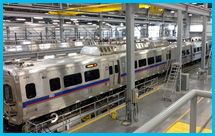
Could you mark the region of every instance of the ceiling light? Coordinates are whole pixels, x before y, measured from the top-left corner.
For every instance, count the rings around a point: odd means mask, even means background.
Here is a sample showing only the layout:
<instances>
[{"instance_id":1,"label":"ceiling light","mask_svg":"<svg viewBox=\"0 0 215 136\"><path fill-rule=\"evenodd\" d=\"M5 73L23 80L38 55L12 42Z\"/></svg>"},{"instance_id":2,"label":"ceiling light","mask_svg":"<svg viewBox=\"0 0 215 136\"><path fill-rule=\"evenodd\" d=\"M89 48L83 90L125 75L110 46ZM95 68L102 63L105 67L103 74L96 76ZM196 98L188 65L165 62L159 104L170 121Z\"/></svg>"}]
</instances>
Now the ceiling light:
<instances>
[{"instance_id":1,"label":"ceiling light","mask_svg":"<svg viewBox=\"0 0 215 136\"><path fill-rule=\"evenodd\" d=\"M25 22L25 24L32 24L32 22Z\"/></svg>"},{"instance_id":2,"label":"ceiling light","mask_svg":"<svg viewBox=\"0 0 215 136\"><path fill-rule=\"evenodd\" d=\"M92 25L92 22L88 22L87 24Z\"/></svg>"},{"instance_id":3,"label":"ceiling light","mask_svg":"<svg viewBox=\"0 0 215 136\"><path fill-rule=\"evenodd\" d=\"M53 22L61 22L58 20L53 20Z\"/></svg>"},{"instance_id":4,"label":"ceiling light","mask_svg":"<svg viewBox=\"0 0 215 136\"><path fill-rule=\"evenodd\" d=\"M171 13L175 13L175 11L171 11Z\"/></svg>"},{"instance_id":5,"label":"ceiling light","mask_svg":"<svg viewBox=\"0 0 215 136\"><path fill-rule=\"evenodd\" d=\"M69 19L72 21L77 21L77 19Z\"/></svg>"},{"instance_id":6,"label":"ceiling light","mask_svg":"<svg viewBox=\"0 0 215 136\"><path fill-rule=\"evenodd\" d=\"M27 19L22 18L18 18L15 20L20 21L25 21Z\"/></svg>"},{"instance_id":7,"label":"ceiling light","mask_svg":"<svg viewBox=\"0 0 215 136\"><path fill-rule=\"evenodd\" d=\"M96 26L96 24L93 24L93 26Z\"/></svg>"},{"instance_id":8,"label":"ceiling light","mask_svg":"<svg viewBox=\"0 0 215 136\"><path fill-rule=\"evenodd\" d=\"M120 23L120 26L124 26L124 24L122 23Z\"/></svg>"},{"instance_id":9,"label":"ceiling light","mask_svg":"<svg viewBox=\"0 0 215 136\"><path fill-rule=\"evenodd\" d=\"M67 24L71 24L71 22L64 22Z\"/></svg>"},{"instance_id":10,"label":"ceiling light","mask_svg":"<svg viewBox=\"0 0 215 136\"><path fill-rule=\"evenodd\" d=\"M52 23L55 25L59 24L55 22L56 23Z\"/></svg>"},{"instance_id":11,"label":"ceiling light","mask_svg":"<svg viewBox=\"0 0 215 136\"><path fill-rule=\"evenodd\" d=\"M34 17L34 19L43 19L43 17Z\"/></svg>"},{"instance_id":12,"label":"ceiling light","mask_svg":"<svg viewBox=\"0 0 215 136\"><path fill-rule=\"evenodd\" d=\"M147 9L150 7L145 7Z\"/></svg>"},{"instance_id":13,"label":"ceiling light","mask_svg":"<svg viewBox=\"0 0 215 136\"><path fill-rule=\"evenodd\" d=\"M45 23L45 21L38 21L38 23Z\"/></svg>"},{"instance_id":14,"label":"ceiling light","mask_svg":"<svg viewBox=\"0 0 215 136\"><path fill-rule=\"evenodd\" d=\"M192 14L189 14L189 16L192 16Z\"/></svg>"},{"instance_id":15,"label":"ceiling light","mask_svg":"<svg viewBox=\"0 0 215 136\"><path fill-rule=\"evenodd\" d=\"M198 4L196 3L191 3L194 4Z\"/></svg>"}]
</instances>

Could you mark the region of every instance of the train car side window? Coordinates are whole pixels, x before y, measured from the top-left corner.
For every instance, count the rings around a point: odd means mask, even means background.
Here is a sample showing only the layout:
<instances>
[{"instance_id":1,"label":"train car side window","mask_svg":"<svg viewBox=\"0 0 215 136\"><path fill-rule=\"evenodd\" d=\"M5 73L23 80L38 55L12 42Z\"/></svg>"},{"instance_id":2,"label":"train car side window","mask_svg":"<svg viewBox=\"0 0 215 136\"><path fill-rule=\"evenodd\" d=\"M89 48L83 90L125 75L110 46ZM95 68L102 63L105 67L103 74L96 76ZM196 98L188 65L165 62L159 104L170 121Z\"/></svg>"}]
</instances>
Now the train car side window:
<instances>
[{"instance_id":1,"label":"train car side window","mask_svg":"<svg viewBox=\"0 0 215 136\"><path fill-rule=\"evenodd\" d=\"M84 73L85 77L85 82L91 81L94 80L101 78L100 77L99 69L94 69L96 70L87 71Z\"/></svg>"},{"instance_id":2,"label":"train car side window","mask_svg":"<svg viewBox=\"0 0 215 136\"><path fill-rule=\"evenodd\" d=\"M148 65L154 64L154 57L150 57L149 59L148 57Z\"/></svg>"},{"instance_id":3,"label":"train car side window","mask_svg":"<svg viewBox=\"0 0 215 136\"><path fill-rule=\"evenodd\" d=\"M113 70L112 66L109 66L109 75L112 75L113 74Z\"/></svg>"},{"instance_id":4,"label":"train car side window","mask_svg":"<svg viewBox=\"0 0 215 136\"><path fill-rule=\"evenodd\" d=\"M202 47L200 47L200 51L202 51Z\"/></svg>"},{"instance_id":5,"label":"train car side window","mask_svg":"<svg viewBox=\"0 0 215 136\"><path fill-rule=\"evenodd\" d=\"M61 87L60 82L60 78L54 78L49 80L50 86L50 90L53 91L59 90Z\"/></svg>"},{"instance_id":6,"label":"train car side window","mask_svg":"<svg viewBox=\"0 0 215 136\"><path fill-rule=\"evenodd\" d=\"M36 97L36 91L35 84L33 83L29 83L31 84L27 84L25 87L26 91L26 97L29 99Z\"/></svg>"},{"instance_id":7,"label":"train car side window","mask_svg":"<svg viewBox=\"0 0 215 136\"><path fill-rule=\"evenodd\" d=\"M76 73L78 74L75 74L64 76L63 80L64 78L64 87L67 87L79 84L83 83L82 82L82 80L81 73Z\"/></svg>"},{"instance_id":8,"label":"train car side window","mask_svg":"<svg viewBox=\"0 0 215 136\"><path fill-rule=\"evenodd\" d=\"M185 56L186 54L184 49L182 52L182 56Z\"/></svg>"},{"instance_id":9,"label":"train car side window","mask_svg":"<svg viewBox=\"0 0 215 136\"><path fill-rule=\"evenodd\" d=\"M139 60L139 67L147 66L146 65L146 59L143 59Z\"/></svg>"},{"instance_id":10,"label":"train car side window","mask_svg":"<svg viewBox=\"0 0 215 136\"><path fill-rule=\"evenodd\" d=\"M197 52L201 51L200 50L199 46L198 48L197 46Z\"/></svg>"},{"instance_id":11,"label":"train car side window","mask_svg":"<svg viewBox=\"0 0 215 136\"><path fill-rule=\"evenodd\" d=\"M4 99L9 102L13 101L12 90L10 85L6 84L4 86L3 84L3 89Z\"/></svg>"},{"instance_id":12,"label":"train car side window","mask_svg":"<svg viewBox=\"0 0 215 136\"><path fill-rule=\"evenodd\" d=\"M187 49L187 53L189 56L190 53L190 49Z\"/></svg>"},{"instance_id":13,"label":"train car side window","mask_svg":"<svg viewBox=\"0 0 215 136\"><path fill-rule=\"evenodd\" d=\"M115 65L115 73L118 73L119 69L118 65Z\"/></svg>"},{"instance_id":14,"label":"train car side window","mask_svg":"<svg viewBox=\"0 0 215 136\"><path fill-rule=\"evenodd\" d=\"M158 56L156 56L156 63L163 61L162 60L162 56L160 55Z\"/></svg>"},{"instance_id":15,"label":"train car side window","mask_svg":"<svg viewBox=\"0 0 215 136\"><path fill-rule=\"evenodd\" d=\"M196 48L194 48L194 53L196 53Z\"/></svg>"},{"instance_id":16,"label":"train car side window","mask_svg":"<svg viewBox=\"0 0 215 136\"><path fill-rule=\"evenodd\" d=\"M135 70L137 67L137 61L135 61Z\"/></svg>"}]
</instances>

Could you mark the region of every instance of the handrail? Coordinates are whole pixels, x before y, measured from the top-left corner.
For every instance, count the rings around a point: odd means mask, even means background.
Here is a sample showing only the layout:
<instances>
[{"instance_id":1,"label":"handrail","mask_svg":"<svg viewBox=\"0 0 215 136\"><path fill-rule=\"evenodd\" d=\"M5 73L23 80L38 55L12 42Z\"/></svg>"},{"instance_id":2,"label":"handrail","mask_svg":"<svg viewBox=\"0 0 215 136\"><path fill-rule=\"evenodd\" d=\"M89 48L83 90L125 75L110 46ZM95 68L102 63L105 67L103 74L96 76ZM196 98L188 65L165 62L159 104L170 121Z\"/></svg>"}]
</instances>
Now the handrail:
<instances>
[{"instance_id":1,"label":"handrail","mask_svg":"<svg viewBox=\"0 0 215 136\"><path fill-rule=\"evenodd\" d=\"M196 101L198 96L201 97L212 98L212 92L197 90L198 89L194 89L182 97L174 103L167 108L152 119L142 126L133 132L134 133L149 133L157 127L163 122L167 119L180 108L189 101L191 100L191 114L189 115L192 115L190 119L190 132L192 133L196 133L196 116L195 111L196 113L196 107L197 103ZM194 116L193 114L194 112Z\"/></svg>"}]
</instances>

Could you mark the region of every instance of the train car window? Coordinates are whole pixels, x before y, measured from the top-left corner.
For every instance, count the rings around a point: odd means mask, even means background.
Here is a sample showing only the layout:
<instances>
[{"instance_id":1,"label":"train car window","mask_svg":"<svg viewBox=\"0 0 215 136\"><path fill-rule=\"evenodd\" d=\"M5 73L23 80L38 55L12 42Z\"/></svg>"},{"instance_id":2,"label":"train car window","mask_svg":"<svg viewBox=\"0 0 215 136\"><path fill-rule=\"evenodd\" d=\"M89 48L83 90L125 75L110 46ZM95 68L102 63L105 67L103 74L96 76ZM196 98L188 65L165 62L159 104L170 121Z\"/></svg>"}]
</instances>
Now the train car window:
<instances>
[{"instance_id":1,"label":"train car window","mask_svg":"<svg viewBox=\"0 0 215 136\"><path fill-rule=\"evenodd\" d=\"M4 86L3 84L3 89L4 99L9 102L13 101L12 90L10 85L6 84Z\"/></svg>"},{"instance_id":2,"label":"train car window","mask_svg":"<svg viewBox=\"0 0 215 136\"><path fill-rule=\"evenodd\" d=\"M209 45L209 49L211 49L212 45L210 43Z\"/></svg>"},{"instance_id":3,"label":"train car window","mask_svg":"<svg viewBox=\"0 0 215 136\"><path fill-rule=\"evenodd\" d=\"M162 56L160 55L158 56L156 56L156 63L163 61L162 60Z\"/></svg>"},{"instance_id":4,"label":"train car window","mask_svg":"<svg viewBox=\"0 0 215 136\"><path fill-rule=\"evenodd\" d=\"M54 78L49 80L50 86L50 90L53 91L59 90L61 87L60 82L60 78Z\"/></svg>"},{"instance_id":5,"label":"train car window","mask_svg":"<svg viewBox=\"0 0 215 136\"><path fill-rule=\"evenodd\" d=\"M200 47L200 51L202 51L202 47Z\"/></svg>"},{"instance_id":6,"label":"train car window","mask_svg":"<svg viewBox=\"0 0 215 136\"><path fill-rule=\"evenodd\" d=\"M82 80L81 73L76 73L78 74L75 74L64 76L63 80L64 78L64 87L67 87L79 84L83 83L82 82Z\"/></svg>"},{"instance_id":7,"label":"train car window","mask_svg":"<svg viewBox=\"0 0 215 136\"><path fill-rule=\"evenodd\" d=\"M190 49L187 49L187 54L190 54Z\"/></svg>"},{"instance_id":8,"label":"train car window","mask_svg":"<svg viewBox=\"0 0 215 136\"><path fill-rule=\"evenodd\" d=\"M148 57L148 65L154 64L154 57L150 57L149 59Z\"/></svg>"},{"instance_id":9,"label":"train car window","mask_svg":"<svg viewBox=\"0 0 215 136\"><path fill-rule=\"evenodd\" d=\"M115 65L115 73L118 73L119 69L118 65Z\"/></svg>"},{"instance_id":10,"label":"train car window","mask_svg":"<svg viewBox=\"0 0 215 136\"><path fill-rule=\"evenodd\" d=\"M96 70L87 71L84 73L85 77L85 82L91 81L94 80L101 78L100 77L99 69L94 69Z\"/></svg>"},{"instance_id":11,"label":"train car window","mask_svg":"<svg viewBox=\"0 0 215 136\"><path fill-rule=\"evenodd\" d=\"M26 97L29 99L36 97L36 91L35 84L33 83L29 83L31 84L27 84L25 87L26 91Z\"/></svg>"},{"instance_id":12,"label":"train car window","mask_svg":"<svg viewBox=\"0 0 215 136\"><path fill-rule=\"evenodd\" d=\"M112 66L109 66L109 75L112 75L113 74L113 70Z\"/></svg>"},{"instance_id":13,"label":"train car window","mask_svg":"<svg viewBox=\"0 0 215 136\"><path fill-rule=\"evenodd\" d=\"M199 46L198 48L197 46L197 52L201 51L200 50Z\"/></svg>"},{"instance_id":14,"label":"train car window","mask_svg":"<svg viewBox=\"0 0 215 136\"><path fill-rule=\"evenodd\" d=\"M184 49L182 52L182 56L185 56L186 54Z\"/></svg>"},{"instance_id":15,"label":"train car window","mask_svg":"<svg viewBox=\"0 0 215 136\"><path fill-rule=\"evenodd\" d=\"M172 59L171 58L171 53L167 54L166 55L166 60Z\"/></svg>"},{"instance_id":16,"label":"train car window","mask_svg":"<svg viewBox=\"0 0 215 136\"><path fill-rule=\"evenodd\" d=\"M139 67L147 66L146 65L146 59L143 59L139 60Z\"/></svg>"},{"instance_id":17,"label":"train car window","mask_svg":"<svg viewBox=\"0 0 215 136\"><path fill-rule=\"evenodd\" d=\"M194 53L196 53L196 48L194 48Z\"/></svg>"},{"instance_id":18,"label":"train car window","mask_svg":"<svg viewBox=\"0 0 215 136\"><path fill-rule=\"evenodd\" d=\"M137 61L135 61L135 70L137 67Z\"/></svg>"}]
</instances>

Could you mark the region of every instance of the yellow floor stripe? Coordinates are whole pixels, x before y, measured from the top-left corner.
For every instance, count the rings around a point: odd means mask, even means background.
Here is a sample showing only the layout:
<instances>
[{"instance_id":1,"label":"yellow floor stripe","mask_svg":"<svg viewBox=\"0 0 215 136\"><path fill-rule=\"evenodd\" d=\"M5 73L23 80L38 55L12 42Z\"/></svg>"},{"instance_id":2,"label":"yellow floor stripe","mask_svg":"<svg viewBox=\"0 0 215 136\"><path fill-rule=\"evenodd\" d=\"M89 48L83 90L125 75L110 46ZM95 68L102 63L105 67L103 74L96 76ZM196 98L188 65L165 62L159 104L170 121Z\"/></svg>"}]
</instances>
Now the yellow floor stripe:
<instances>
[{"instance_id":1,"label":"yellow floor stripe","mask_svg":"<svg viewBox=\"0 0 215 136\"><path fill-rule=\"evenodd\" d=\"M102 115L96 118L95 119L88 122L72 130L66 133L71 133L76 131L94 122L108 115L114 111L116 111L126 106L125 104L115 109L113 109L109 112ZM155 92L156 91L160 89L161 88L158 88L154 90L138 98L140 99L150 94Z\"/></svg>"},{"instance_id":2,"label":"yellow floor stripe","mask_svg":"<svg viewBox=\"0 0 215 136\"><path fill-rule=\"evenodd\" d=\"M126 106L125 105L125 104L115 109L110 111L110 113L107 113L100 116L91 121L88 122L72 130L66 133L71 133L76 131L94 122L106 116L111 113L115 110L118 110ZM140 99L150 94L151 94L160 89L161 88L158 88L154 90L138 98ZM166 81L164 80L160 82ZM190 68L193 69L193 68L194 67ZM195 67L197 67L196 65Z\"/></svg>"},{"instance_id":3,"label":"yellow floor stripe","mask_svg":"<svg viewBox=\"0 0 215 136\"><path fill-rule=\"evenodd\" d=\"M178 122L170 128L166 133L189 133L190 131L190 125L186 123L180 122ZM196 129L196 130L198 133L201 129L201 127L197 126Z\"/></svg>"},{"instance_id":4,"label":"yellow floor stripe","mask_svg":"<svg viewBox=\"0 0 215 136\"><path fill-rule=\"evenodd\" d=\"M204 133L212 133L212 130L210 129L205 129L201 132Z\"/></svg>"},{"instance_id":5,"label":"yellow floor stripe","mask_svg":"<svg viewBox=\"0 0 215 136\"><path fill-rule=\"evenodd\" d=\"M172 124L164 131L162 132L165 133L172 127L182 118L188 113L189 113L190 109L190 108L182 115ZM204 98L205 97L201 97L198 101L197 104L203 100ZM209 91L212 92L212 89Z\"/></svg>"}]
</instances>

